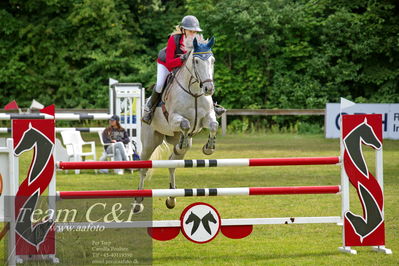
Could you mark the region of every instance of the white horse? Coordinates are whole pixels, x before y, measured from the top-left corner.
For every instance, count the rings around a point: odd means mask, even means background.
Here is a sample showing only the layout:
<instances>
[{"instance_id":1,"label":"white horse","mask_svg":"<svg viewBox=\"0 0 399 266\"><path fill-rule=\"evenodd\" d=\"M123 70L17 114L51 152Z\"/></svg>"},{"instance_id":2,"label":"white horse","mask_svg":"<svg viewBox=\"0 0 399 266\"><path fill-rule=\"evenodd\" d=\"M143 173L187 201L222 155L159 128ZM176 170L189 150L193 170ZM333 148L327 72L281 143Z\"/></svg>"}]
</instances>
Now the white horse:
<instances>
[{"instance_id":1,"label":"white horse","mask_svg":"<svg viewBox=\"0 0 399 266\"><path fill-rule=\"evenodd\" d=\"M192 137L198 133L205 127L210 131L207 143L203 147L203 153L209 155L213 153L215 149L215 141L218 128L218 124L214 110L212 96L214 92L213 74L214 70L214 57L211 49L214 43L213 37L207 42L201 43L196 39L193 40L193 49L188 51L189 55L186 61L179 69L170 85L167 87L163 96L164 108L156 108L151 125L142 122L141 140L143 145L141 156L141 160L148 160L156 148L165 141L174 146L174 149L168 160L176 160L183 159L186 153L192 144ZM142 203L143 198L135 198L133 205L133 212L138 213L142 211L144 207ZM138 189L144 189L144 182L148 169L140 169L140 181ZM169 169L170 177L170 189L176 188L175 177L175 168ZM176 201L174 197L169 197L166 201L167 208L174 208Z\"/></svg>"}]
</instances>

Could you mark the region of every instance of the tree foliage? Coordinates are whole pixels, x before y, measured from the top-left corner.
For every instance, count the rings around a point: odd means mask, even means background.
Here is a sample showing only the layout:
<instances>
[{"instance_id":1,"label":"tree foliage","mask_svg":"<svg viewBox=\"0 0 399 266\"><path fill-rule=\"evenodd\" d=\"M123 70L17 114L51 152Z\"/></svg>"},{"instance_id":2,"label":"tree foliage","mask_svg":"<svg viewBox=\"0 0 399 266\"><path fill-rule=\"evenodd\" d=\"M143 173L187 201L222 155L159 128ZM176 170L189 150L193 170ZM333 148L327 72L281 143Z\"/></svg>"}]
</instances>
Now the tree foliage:
<instances>
[{"instance_id":1,"label":"tree foliage","mask_svg":"<svg viewBox=\"0 0 399 266\"><path fill-rule=\"evenodd\" d=\"M218 102L230 108L323 108L326 102L335 102L344 97L361 102L399 102L399 4L393 0L374 1L354 0L350 1L338 0L275 0L271 1L257 0L175 0L171 1L147 0L11 0L0 2L0 60L0 87L2 92L1 107L15 98L21 106L28 105L33 98L47 104L55 103L60 108L99 108L108 106L107 80L111 77L127 82L140 82L147 87L155 81L157 51L165 45L168 35L185 14L193 14L199 18L206 37L216 36L216 44L214 51L216 59L215 78L217 88L215 97Z\"/></svg>"},{"instance_id":2,"label":"tree foliage","mask_svg":"<svg viewBox=\"0 0 399 266\"><path fill-rule=\"evenodd\" d=\"M216 51L218 63L216 77L219 87L218 96L230 107L305 108L323 108L326 102L335 102L344 97L360 101L391 102L399 101L398 86L399 60L399 5L394 1L333 1L329 0L311 1L283 1L242 0L238 1L208 1L208 9L204 9L202 3L190 0L192 13L197 13L205 24L206 31L215 35L218 41Z\"/></svg>"}]
</instances>

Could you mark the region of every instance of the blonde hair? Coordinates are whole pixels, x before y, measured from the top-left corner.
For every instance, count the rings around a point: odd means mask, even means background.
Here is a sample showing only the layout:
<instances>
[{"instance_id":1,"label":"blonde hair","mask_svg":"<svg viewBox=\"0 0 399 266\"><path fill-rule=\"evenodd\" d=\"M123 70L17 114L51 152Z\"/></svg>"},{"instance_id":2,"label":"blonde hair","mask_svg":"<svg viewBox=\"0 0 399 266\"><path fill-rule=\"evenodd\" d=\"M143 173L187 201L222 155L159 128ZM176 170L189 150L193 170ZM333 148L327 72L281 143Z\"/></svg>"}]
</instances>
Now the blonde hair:
<instances>
[{"instance_id":1,"label":"blonde hair","mask_svg":"<svg viewBox=\"0 0 399 266\"><path fill-rule=\"evenodd\" d=\"M183 33L182 29L180 25L176 25L174 30L171 34L171 35L182 34L183 34Z\"/></svg>"}]
</instances>

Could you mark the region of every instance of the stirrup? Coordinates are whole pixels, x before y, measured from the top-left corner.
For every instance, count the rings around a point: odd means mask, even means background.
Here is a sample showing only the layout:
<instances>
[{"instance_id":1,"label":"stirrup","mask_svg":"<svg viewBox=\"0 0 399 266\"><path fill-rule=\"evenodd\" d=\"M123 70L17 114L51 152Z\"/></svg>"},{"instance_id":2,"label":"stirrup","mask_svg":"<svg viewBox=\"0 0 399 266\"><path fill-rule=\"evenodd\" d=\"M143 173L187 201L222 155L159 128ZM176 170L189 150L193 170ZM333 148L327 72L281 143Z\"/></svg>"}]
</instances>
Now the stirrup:
<instances>
[{"instance_id":1,"label":"stirrup","mask_svg":"<svg viewBox=\"0 0 399 266\"><path fill-rule=\"evenodd\" d=\"M226 111L226 110L223 106L219 105L216 103L214 103L214 110L217 117L221 117Z\"/></svg>"}]
</instances>

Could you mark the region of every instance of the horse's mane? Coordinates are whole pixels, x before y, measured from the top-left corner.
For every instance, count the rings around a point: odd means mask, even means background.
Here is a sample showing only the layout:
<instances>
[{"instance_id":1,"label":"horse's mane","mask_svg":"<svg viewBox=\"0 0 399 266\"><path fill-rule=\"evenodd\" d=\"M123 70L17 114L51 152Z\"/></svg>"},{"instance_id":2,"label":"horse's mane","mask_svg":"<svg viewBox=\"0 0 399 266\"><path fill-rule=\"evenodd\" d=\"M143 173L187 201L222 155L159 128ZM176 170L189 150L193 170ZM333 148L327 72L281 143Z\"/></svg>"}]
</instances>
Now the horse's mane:
<instances>
[{"instance_id":1,"label":"horse's mane","mask_svg":"<svg viewBox=\"0 0 399 266\"><path fill-rule=\"evenodd\" d=\"M182 48L187 52L193 50L193 42L194 38L185 38L183 42L184 47ZM197 40L199 44L207 44L208 40L204 38L202 34L196 34L195 37Z\"/></svg>"}]
</instances>

